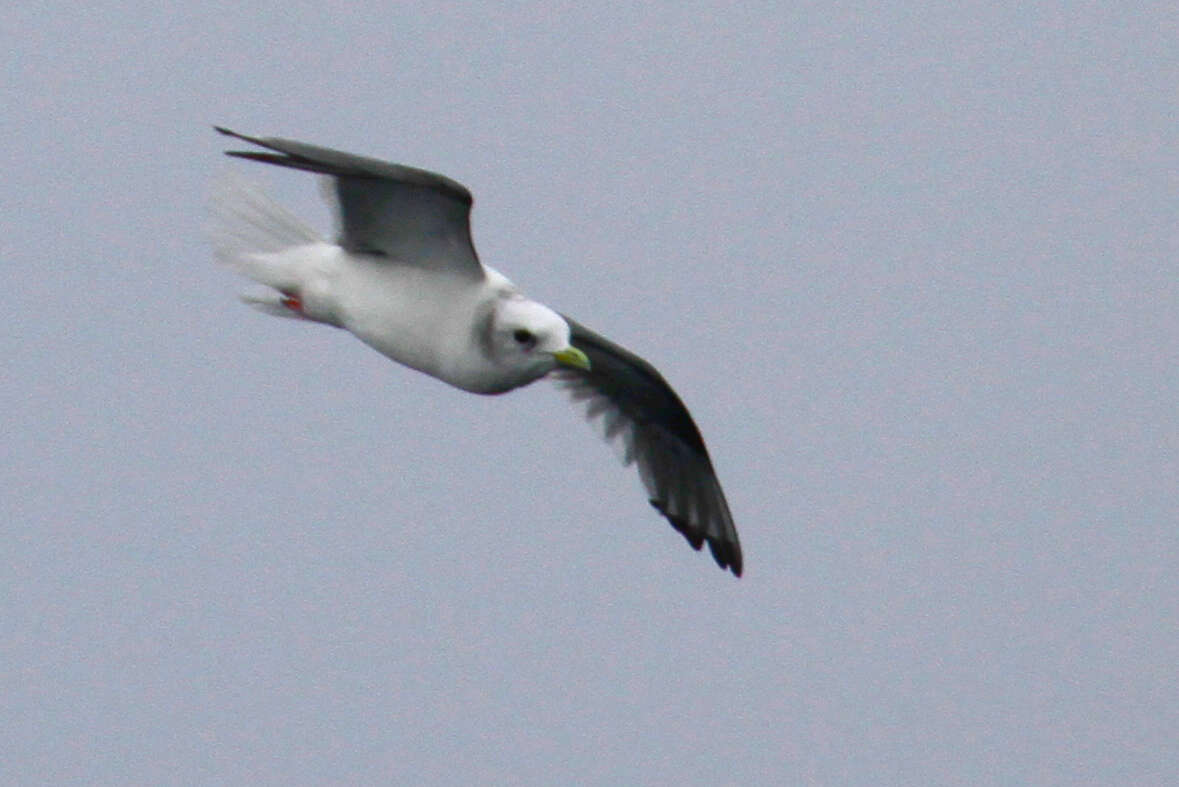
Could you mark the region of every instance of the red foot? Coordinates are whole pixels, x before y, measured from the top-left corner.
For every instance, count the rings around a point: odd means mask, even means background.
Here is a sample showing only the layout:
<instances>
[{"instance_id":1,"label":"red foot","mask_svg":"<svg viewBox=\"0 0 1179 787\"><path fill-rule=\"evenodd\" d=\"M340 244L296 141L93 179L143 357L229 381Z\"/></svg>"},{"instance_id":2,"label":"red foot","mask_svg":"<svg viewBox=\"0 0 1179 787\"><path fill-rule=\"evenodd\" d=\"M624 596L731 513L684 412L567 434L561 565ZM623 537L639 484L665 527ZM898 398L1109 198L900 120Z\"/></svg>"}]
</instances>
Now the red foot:
<instances>
[{"instance_id":1,"label":"red foot","mask_svg":"<svg viewBox=\"0 0 1179 787\"><path fill-rule=\"evenodd\" d=\"M303 312L303 303L297 294L285 293L281 301L282 305L295 312L302 314Z\"/></svg>"}]
</instances>

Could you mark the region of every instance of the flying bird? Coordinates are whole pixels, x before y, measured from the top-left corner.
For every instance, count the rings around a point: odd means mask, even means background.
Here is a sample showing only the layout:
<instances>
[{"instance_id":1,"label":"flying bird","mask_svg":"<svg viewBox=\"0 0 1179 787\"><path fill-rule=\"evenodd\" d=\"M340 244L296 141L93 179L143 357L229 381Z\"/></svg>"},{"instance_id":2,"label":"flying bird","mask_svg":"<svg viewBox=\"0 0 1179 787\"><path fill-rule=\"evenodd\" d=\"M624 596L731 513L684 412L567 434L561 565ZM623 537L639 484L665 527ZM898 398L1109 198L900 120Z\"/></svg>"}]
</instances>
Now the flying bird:
<instances>
[{"instance_id":1,"label":"flying bird","mask_svg":"<svg viewBox=\"0 0 1179 787\"><path fill-rule=\"evenodd\" d=\"M341 327L389 358L469 392L499 394L549 376L586 407L587 418L601 422L607 440L617 446L625 464L635 464L651 503L697 551L706 543L718 565L740 577L743 557L731 513L699 430L677 394L650 363L578 323L527 297L505 276L480 262L473 246L469 222L473 199L466 187L440 174L281 138L255 138L215 126L216 131L262 149L225 151L230 156L324 175L324 194L333 205L337 228L335 241L326 240L254 188L240 182L223 182L213 201L214 241L218 258L241 274L272 289L270 296L245 299L263 312Z\"/></svg>"}]
</instances>

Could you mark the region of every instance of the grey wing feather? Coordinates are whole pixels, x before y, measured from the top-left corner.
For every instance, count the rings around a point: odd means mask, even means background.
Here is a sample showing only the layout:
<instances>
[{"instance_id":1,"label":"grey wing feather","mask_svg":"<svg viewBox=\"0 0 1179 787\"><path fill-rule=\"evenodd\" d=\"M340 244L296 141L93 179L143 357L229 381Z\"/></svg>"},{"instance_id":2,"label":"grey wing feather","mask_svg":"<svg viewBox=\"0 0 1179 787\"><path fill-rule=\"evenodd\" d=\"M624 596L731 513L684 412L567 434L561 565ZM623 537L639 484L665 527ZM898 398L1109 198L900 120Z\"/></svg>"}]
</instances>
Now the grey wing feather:
<instances>
[{"instance_id":1,"label":"grey wing feather","mask_svg":"<svg viewBox=\"0 0 1179 787\"><path fill-rule=\"evenodd\" d=\"M625 464L636 463L651 503L697 551L707 542L715 562L740 577L742 570L742 553L735 525L700 432L677 394L648 362L566 317L571 327L571 343L588 355L591 369L584 371L563 368L553 375L577 402L585 402L589 419L600 420L606 439L617 445Z\"/></svg>"},{"instance_id":2,"label":"grey wing feather","mask_svg":"<svg viewBox=\"0 0 1179 787\"><path fill-rule=\"evenodd\" d=\"M227 155L331 176L338 215L340 245L352 252L382 256L398 261L445 269L480 277L483 271L474 249L470 233L469 216L473 200L469 191L459 183L436 173L281 138L258 138L246 136L221 127L214 127L219 133L257 145L273 152L227 151Z\"/></svg>"}]
</instances>

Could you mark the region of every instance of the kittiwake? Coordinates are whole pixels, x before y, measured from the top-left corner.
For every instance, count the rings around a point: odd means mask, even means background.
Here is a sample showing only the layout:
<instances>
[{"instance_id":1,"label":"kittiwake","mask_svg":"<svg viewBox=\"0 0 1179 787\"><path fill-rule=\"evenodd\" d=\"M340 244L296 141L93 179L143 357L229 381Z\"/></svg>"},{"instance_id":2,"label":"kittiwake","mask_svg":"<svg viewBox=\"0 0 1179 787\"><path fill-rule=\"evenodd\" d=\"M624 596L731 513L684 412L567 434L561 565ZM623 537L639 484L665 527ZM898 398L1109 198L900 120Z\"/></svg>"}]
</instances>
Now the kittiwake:
<instances>
[{"instance_id":1,"label":"kittiwake","mask_svg":"<svg viewBox=\"0 0 1179 787\"><path fill-rule=\"evenodd\" d=\"M215 126L218 132L264 149L227 151L227 155L321 174L338 225L335 242L327 241L256 189L238 181L223 181L212 202L216 257L245 276L271 288L273 295L246 299L267 313L318 322L344 329L385 356L459 388L481 394L503 393L549 376L586 406L587 417L601 422L607 440L615 444L626 464L635 463L651 503L697 551L706 541L717 564L741 576L742 554L733 519L701 434L681 399L651 364L573 320L525 297L505 276L478 261L468 224L473 199L466 187L440 174L280 138L255 138Z\"/></svg>"}]
</instances>

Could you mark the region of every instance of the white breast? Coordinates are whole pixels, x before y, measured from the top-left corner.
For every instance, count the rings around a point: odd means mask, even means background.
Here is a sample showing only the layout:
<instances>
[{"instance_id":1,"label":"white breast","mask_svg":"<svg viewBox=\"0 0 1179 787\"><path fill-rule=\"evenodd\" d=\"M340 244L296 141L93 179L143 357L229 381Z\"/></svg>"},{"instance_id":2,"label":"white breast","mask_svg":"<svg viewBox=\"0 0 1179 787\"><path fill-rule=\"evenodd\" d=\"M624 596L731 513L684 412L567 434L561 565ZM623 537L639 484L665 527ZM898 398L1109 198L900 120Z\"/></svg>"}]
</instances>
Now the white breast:
<instances>
[{"instance_id":1,"label":"white breast","mask_svg":"<svg viewBox=\"0 0 1179 787\"><path fill-rule=\"evenodd\" d=\"M367 344L393 360L466 390L485 392L498 386L492 385L497 370L485 356L477 340L477 322L487 310L487 303L498 296L494 279L478 282L412 265L404 265L384 259L359 255L348 255L334 288L336 309L341 325Z\"/></svg>"}]
</instances>

